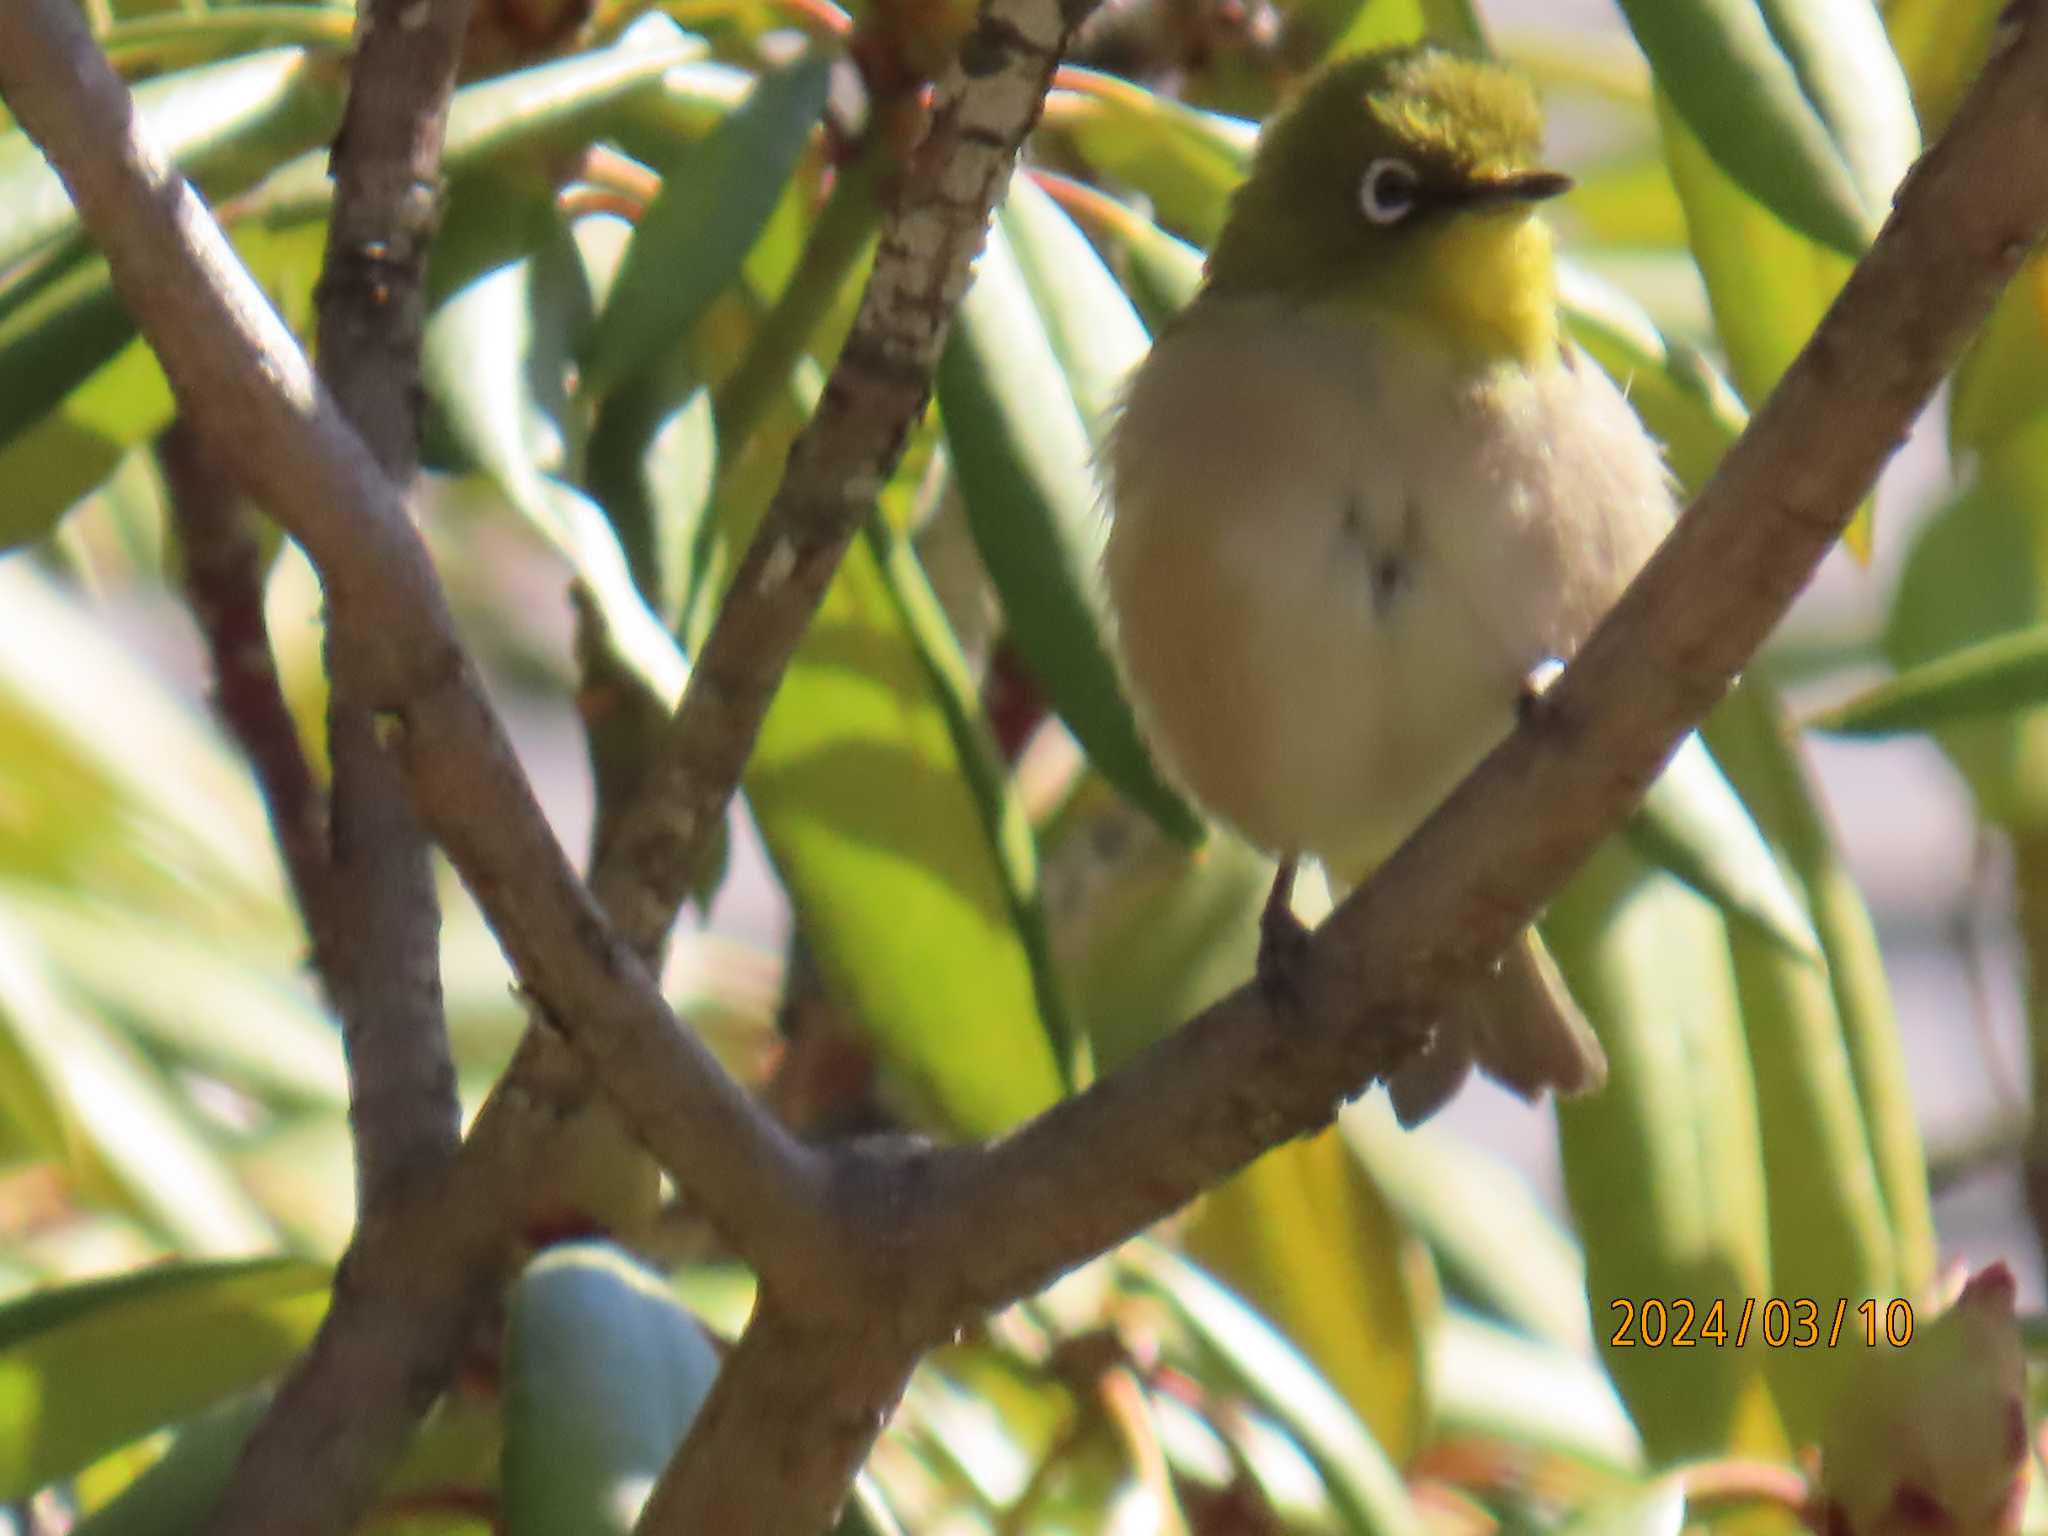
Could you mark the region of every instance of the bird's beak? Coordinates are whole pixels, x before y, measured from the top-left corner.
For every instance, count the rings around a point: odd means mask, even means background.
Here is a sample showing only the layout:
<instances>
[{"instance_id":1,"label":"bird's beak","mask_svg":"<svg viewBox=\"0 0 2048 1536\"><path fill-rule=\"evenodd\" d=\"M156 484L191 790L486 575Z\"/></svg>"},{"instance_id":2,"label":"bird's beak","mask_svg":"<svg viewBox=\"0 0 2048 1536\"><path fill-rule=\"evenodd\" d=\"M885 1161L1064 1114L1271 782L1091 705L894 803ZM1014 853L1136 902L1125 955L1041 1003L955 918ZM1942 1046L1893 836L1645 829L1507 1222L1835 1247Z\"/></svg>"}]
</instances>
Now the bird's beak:
<instances>
[{"instance_id":1,"label":"bird's beak","mask_svg":"<svg viewBox=\"0 0 2048 1536\"><path fill-rule=\"evenodd\" d=\"M1553 171L1531 171L1471 183L1456 200L1466 208L1491 209L1546 200L1569 191L1574 184L1569 176Z\"/></svg>"}]
</instances>

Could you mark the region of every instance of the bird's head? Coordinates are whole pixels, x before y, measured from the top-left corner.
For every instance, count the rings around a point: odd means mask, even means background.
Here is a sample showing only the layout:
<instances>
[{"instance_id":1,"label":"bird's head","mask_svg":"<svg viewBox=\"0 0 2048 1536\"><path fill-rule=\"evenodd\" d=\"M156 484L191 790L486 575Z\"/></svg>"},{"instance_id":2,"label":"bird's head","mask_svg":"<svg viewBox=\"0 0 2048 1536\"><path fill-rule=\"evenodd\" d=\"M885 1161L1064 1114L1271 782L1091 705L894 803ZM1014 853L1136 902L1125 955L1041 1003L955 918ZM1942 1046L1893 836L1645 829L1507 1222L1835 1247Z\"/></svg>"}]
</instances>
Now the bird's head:
<instances>
[{"instance_id":1,"label":"bird's head","mask_svg":"<svg viewBox=\"0 0 2048 1536\"><path fill-rule=\"evenodd\" d=\"M1274 295L1302 303L1349 305L1374 315L1399 315L1436 331L1445 343L1480 355L1531 356L1555 344L1555 286L1550 236L1533 209L1570 186L1567 178L1540 165L1542 120L1534 92L1519 75L1496 65L1424 45L1366 54L1330 65L1264 128L1249 180L1239 189L1209 265L1209 289L1222 296Z\"/></svg>"}]
</instances>

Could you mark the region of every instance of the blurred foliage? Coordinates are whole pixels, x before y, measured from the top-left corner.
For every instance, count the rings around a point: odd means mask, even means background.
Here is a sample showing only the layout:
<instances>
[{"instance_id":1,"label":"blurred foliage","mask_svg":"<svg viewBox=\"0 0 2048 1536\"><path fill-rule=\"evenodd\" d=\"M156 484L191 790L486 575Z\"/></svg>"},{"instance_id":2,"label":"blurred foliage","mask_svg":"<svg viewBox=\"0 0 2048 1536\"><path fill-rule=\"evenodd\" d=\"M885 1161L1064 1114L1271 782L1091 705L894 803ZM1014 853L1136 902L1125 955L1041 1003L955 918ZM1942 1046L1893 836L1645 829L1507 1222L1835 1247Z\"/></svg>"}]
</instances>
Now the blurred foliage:
<instances>
[{"instance_id":1,"label":"blurred foliage","mask_svg":"<svg viewBox=\"0 0 2048 1536\"><path fill-rule=\"evenodd\" d=\"M1515 1172L1440 1124L1404 1134L1371 1094L1324 1136L1275 1151L1170 1227L1081 1269L928 1361L863 1476L842 1528L878 1532L1786 1532L1812 1516L1811 1446L1841 1530L1907 1530L1930 1499L1972 1531L2048 1529L2041 1497L2021 1505L2030 1440L1988 1442L2019 1414L2010 1279L1988 1271L1943 1315L1923 1153L1870 914L1844 869L1766 655L1637 819L1556 902L1545 931L1614 1062L1608 1090L1559 1113L1564 1221ZM1425 35L1486 49L1488 9L1462 0L1109 0L1060 74L948 347L935 401L791 668L748 773L726 898L789 906L787 953L686 924L663 976L679 1014L806 1133L902 1122L953 1134L995 1134L1130 1056L1248 974L1270 863L1200 820L1155 771L1122 698L1094 584L1102 527L1092 463L1122 375L1189 296L1265 113L1327 54ZM174 405L54 179L19 133L0 139L0 606L0 1298L0 1500L36 1529L195 1530L279 1369L316 1324L352 1215L343 1067L247 774L200 704L153 445ZM431 268L424 526L468 634L537 763L583 726L600 787L630 783L646 737L620 725L672 702L845 332L918 103L971 21L966 0L500 0L480 6L450 127L444 229ZM1564 304L1575 340L1624 383L1688 489L1703 483L1867 243L1921 137L1947 122L1992 39L1995 0L1663 0L1624 6L1642 53L1562 31L1499 33L1567 122ZM437 1409L389 1486L377 1529L626 1530L751 1304L750 1280L680 1208L645 1253L580 1242L542 1255L510 1298L504 1351ZM1814 722L1836 732L1928 732L2031 859L2048 813L2048 263L2036 257L1963 363L1948 398L1953 484L1914 542L1879 648L1901 674ZM81 0L156 137L205 191L286 320L308 335L352 13L346 5ZM523 1027L489 933L450 877L443 980L466 1095L481 1096ZM285 691L319 760L318 588L286 544L266 598ZM1838 1349L1791 1348L1801 1296L1848 1336ZM1849 691L1848 648L1806 665Z\"/></svg>"}]
</instances>

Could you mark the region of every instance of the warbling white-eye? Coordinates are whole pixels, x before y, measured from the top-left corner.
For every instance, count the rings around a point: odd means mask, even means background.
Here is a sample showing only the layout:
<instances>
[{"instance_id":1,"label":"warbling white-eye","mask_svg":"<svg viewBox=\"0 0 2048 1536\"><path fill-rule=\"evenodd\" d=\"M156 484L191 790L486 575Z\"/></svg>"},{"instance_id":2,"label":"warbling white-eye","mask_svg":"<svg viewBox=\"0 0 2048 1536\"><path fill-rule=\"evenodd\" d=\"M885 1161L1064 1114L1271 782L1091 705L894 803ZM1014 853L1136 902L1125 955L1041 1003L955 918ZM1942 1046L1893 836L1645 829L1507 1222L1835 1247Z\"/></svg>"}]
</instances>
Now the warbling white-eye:
<instances>
[{"instance_id":1,"label":"warbling white-eye","mask_svg":"<svg viewBox=\"0 0 2048 1536\"><path fill-rule=\"evenodd\" d=\"M1536 679L1571 655L1669 528L1675 500L1661 455L1614 383L1560 331L1552 239L1538 209L1570 183L1541 165L1539 105L1521 77L1492 64L1421 45L1332 64L1267 125L1193 303L1166 328L1131 381L1104 460L1114 515L1104 563L1127 681L1149 740L1170 774L1210 811L1283 860L1282 900L1295 856L1317 856L1339 882L1357 883L1382 862L1512 726ZM1473 1064L1522 1094L1587 1092L1605 1080L1605 1057L1531 931L1436 1024L1427 1043L1387 1084L1404 1122L1428 1116L1457 1090Z\"/></svg>"}]
</instances>

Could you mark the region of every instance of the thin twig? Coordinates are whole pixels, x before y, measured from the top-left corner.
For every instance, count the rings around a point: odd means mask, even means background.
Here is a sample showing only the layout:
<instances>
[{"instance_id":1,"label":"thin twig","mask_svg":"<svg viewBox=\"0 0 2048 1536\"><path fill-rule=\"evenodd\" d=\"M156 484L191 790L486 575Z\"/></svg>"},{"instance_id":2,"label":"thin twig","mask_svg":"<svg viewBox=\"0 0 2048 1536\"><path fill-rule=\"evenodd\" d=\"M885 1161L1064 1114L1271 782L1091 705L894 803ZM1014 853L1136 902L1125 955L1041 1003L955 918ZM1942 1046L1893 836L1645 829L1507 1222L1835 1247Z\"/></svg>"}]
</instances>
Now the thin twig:
<instances>
[{"instance_id":1,"label":"thin twig","mask_svg":"<svg viewBox=\"0 0 2048 1536\"><path fill-rule=\"evenodd\" d=\"M265 618L263 553L252 518L232 480L211 463L189 427L175 420L157 441L157 459L166 483L169 514L180 545L184 592L209 658L214 709L248 762L260 792L293 894L310 935L321 924L328 868L326 799L312 771L278 675Z\"/></svg>"}]
</instances>

